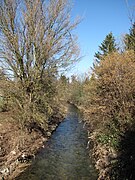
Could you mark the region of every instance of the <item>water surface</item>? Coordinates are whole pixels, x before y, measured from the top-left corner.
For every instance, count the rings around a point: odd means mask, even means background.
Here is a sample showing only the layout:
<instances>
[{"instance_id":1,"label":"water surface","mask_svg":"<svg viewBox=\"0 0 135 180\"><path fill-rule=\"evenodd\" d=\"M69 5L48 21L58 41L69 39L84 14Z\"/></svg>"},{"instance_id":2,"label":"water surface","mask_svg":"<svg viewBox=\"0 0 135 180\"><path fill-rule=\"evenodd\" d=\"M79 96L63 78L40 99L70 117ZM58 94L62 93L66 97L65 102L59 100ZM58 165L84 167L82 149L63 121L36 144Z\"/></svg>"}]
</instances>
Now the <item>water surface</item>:
<instances>
[{"instance_id":1,"label":"water surface","mask_svg":"<svg viewBox=\"0 0 135 180\"><path fill-rule=\"evenodd\" d=\"M87 133L86 129L83 128L83 123L79 123L80 119L80 114L77 109L73 106L69 105L69 111L65 120L61 123L45 146L46 146L39 154L36 158L36 159L28 169L17 178L17 180L95 180L97 179L97 175L95 170L89 157L87 146Z\"/></svg>"}]
</instances>

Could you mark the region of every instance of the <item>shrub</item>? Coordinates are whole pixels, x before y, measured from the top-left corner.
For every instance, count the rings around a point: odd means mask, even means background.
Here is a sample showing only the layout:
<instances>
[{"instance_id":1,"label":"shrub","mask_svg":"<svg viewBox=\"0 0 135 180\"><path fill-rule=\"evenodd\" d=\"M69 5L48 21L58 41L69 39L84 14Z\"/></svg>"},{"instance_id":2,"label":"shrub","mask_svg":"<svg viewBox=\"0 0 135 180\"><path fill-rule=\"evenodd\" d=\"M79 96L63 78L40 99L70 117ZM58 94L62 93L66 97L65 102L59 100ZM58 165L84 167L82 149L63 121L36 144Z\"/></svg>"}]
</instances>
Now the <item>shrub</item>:
<instances>
[{"instance_id":1,"label":"shrub","mask_svg":"<svg viewBox=\"0 0 135 180\"><path fill-rule=\"evenodd\" d=\"M105 132L99 137L100 141L108 143L110 137L113 144L114 139L116 140L118 136L132 126L133 122L134 124L135 110L135 59L133 51L127 51L122 54L116 52L108 55L97 65L95 67L93 71L93 76L88 83L84 85L84 90L86 94L84 98L88 100L87 101L86 106L84 102L85 107L89 107L87 115L87 123L91 124L94 129L99 132ZM113 134L113 139L112 137Z\"/></svg>"}]
</instances>

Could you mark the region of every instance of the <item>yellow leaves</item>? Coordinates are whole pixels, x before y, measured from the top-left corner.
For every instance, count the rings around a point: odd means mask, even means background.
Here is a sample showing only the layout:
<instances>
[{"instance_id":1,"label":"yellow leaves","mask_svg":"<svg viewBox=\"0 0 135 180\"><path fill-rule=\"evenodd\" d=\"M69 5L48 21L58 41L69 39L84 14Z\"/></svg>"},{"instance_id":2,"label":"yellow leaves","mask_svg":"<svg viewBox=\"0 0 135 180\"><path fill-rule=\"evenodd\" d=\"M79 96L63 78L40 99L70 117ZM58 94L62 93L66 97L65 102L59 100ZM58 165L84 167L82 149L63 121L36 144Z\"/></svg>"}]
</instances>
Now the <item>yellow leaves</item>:
<instances>
[{"instance_id":1,"label":"yellow leaves","mask_svg":"<svg viewBox=\"0 0 135 180\"><path fill-rule=\"evenodd\" d=\"M91 124L96 130L99 129L105 130L107 125L110 132L113 128L111 124L114 124L116 130L119 127L122 131L126 124L132 124L134 118L135 104L135 95L134 97L135 89L135 55L133 51L127 51L121 54L117 52L108 55L101 61L99 65L95 66L94 72L95 78L90 80L84 84L83 88L84 92L84 98L85 100L84 105L86 109L86 116L87 122Z\"/></svg>"}]
</instances>

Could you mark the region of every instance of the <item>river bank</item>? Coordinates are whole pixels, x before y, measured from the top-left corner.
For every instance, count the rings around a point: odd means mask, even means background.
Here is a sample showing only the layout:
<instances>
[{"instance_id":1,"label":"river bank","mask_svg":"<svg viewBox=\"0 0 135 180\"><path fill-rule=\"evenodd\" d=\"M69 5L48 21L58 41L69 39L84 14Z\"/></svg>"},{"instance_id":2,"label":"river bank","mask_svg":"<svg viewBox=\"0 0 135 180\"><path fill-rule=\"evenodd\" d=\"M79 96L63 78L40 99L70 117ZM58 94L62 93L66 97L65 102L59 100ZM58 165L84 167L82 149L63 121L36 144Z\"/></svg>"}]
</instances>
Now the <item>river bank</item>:
<instances>
[{"instance_id":1,"label":"river bank","mask_svg":"<svg viewBox=\"0 0 135 180\"><path fill-rule=\"evenodd\" d=\"M111 173L112 169L115 163L117 163L118 159L120 155L118 151L112 147L109 146L105 144L100 143L97 139L97 134L100 133L96 131L92 126L90 122L90 120L89 111L84 108L84 107L76 105L83 115L83 120L86 127L88 133L88 137L89 141L88 142L88 146L90 150L90 151L89 155L91 159L92 158L94 165L98 173L98 180L109 180L112 178L113 180L113 177L109 177L114 175L112 174Z\"/></svg>"},{"instance_id":2,"label":"river bank","mask_svg":"<svg viewBox=\"0 0 135 180\"><path fill-rule=\"evenodd\" d=\"M53 116L52 115L51 123L48 127L48 131L44 132L39 128L35 126L29 131L20 129L20 128L16 122L12 119L12 112L0 112L0 179L13 179L17 176L29 166L37 153L39 152L41 148L45 148L44 147L45 142L47 142L53 132L61 122L64 118L64 116L63 115L58 113ZM65 110L66 112L66 107Z\"/></svg>"}]
</instances>

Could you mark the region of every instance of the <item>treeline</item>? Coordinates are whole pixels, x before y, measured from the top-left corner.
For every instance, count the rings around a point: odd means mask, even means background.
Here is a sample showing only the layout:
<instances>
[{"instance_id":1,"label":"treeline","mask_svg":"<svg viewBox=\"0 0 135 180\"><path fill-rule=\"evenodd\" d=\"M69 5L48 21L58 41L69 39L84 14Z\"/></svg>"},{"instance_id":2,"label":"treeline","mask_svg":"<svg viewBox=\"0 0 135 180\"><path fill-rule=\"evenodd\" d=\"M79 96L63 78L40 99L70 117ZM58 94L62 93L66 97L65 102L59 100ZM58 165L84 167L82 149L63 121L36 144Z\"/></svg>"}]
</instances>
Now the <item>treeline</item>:
<instances>
[{"instance_id":1,"label":"treeline","mask_svg":"<svg viewBox=\"0 0 135 180\"><path fill-rule=\"evenodd\" d=\"M95 55L95 61L90 75L86 75L85 79L72 78L70 83L68 83L70 95L69 100L74 103L82 109L84 113L84 118L89 129L89 137L94 143L94 147L93 154L95 158L96 162L96 166L100 173L99 179L120 179L129 178L134 179L134 170L132 170L133 166L132 162L130 160L125 162L130 164L130 168L126 169L123 161L121 164L120 154L127 150L122 149L121 142L127 138L125 136L127 132L134 131L135 119L135 24L133 24L130 30L129 34L126 34L123 40L123 47L119 47L116 42L115 38L112 33L109 33L99 47L99 51ZM129 151L129 157L134 157L133 152ZM118 166L114 171L112 170L114 166ZM117 170L121 171L119 176ZM129 144L126 142L128 149ZM134 137L130 137L131 139ZM126 158L127 156L123 157Z\"/></svg>"}]
</instances>

